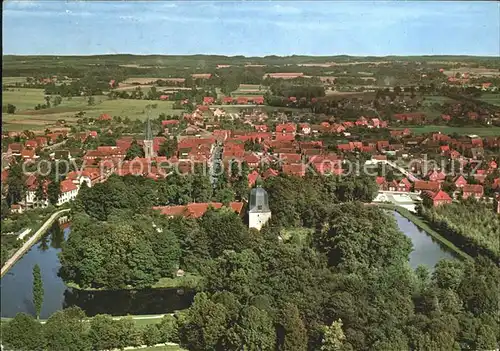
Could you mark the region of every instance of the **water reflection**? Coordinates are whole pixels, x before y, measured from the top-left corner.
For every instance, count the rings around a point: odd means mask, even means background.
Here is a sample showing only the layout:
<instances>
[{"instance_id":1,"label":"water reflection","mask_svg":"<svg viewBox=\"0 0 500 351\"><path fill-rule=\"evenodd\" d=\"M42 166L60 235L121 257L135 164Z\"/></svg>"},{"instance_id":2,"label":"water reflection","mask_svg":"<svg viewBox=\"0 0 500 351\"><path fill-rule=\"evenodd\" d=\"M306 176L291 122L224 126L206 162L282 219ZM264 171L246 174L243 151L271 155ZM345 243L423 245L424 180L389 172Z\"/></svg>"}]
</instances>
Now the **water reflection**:
<instances>
[{"instance_id":1,"label":"water reflection","mask_svg":"<svg viewBox=\"0 0 500 351\"><path fill-rule=\"evenodd\" d=\"M177 294L177 289L157 289L106 291L82 291L67 288L58 274L60 266L58 255L61 249L61 245L70 233L69 223L65 223L61 226L55 224L11 269L0 281L1 297L1 317L14 317L19 311L35 315L35 311L32 299L32 270L35 263L40 265L45 294L40 318L46 318L56 311L74 305L81 307L89 316L105 313L114 315L167 313L186 308L192 303L194 291L187 291L181 295Z\"/></svg>"},{"instance_id":2,"label":"water reflection","mask_svg":"<svg viewBox=\"0 0 500 351\"><path fill-rule=\"evenodd\" d=\"M409 260L412 267L415 268L419 265L424 265L431 269L433 269L436 263L443 258L450 259L455 257L453 253L439 242L418 227L412 222L396 212L393 212L399 229L407 236L411 239L413 246L413 250L410 254Z\"/></svg>"}]
</instances>

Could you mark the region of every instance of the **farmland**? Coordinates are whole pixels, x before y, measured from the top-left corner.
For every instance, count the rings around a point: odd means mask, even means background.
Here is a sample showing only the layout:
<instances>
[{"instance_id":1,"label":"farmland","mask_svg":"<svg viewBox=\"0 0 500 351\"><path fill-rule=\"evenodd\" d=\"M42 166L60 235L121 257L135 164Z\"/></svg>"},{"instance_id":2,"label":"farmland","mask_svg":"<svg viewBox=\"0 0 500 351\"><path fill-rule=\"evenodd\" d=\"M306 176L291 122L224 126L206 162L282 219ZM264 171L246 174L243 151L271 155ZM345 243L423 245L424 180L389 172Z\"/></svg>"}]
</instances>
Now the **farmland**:
<instances>
[{"instance_id":1,"label":"farmland","mask_svg":"<svg viewBox=\"0 0 500 351\"><path fill-rule=\"evenodd\" d=\"M81 111L85 112L85 116L96 118L105 113L116 116L128 117L132 119L144 119L147 117L146 112L146 107L153 104L152 117L156 117L161 113L168 115L178 115L183 111L172 109L173 103L166 101L156 101L124 99L110 100L105 96L94 96L95 102L94 106L89 106L85 97L64 98L61 104L55 107L39 110L34 109L35 105L45 103L44 97L44 93L42 89L30 89L20 88L13 91L4 91L3 104L11 104L16 105L17 109L15 114L5 114L3 117L3 126L5 130L22 130L27 129L40 130L54 125L60 119L64 119L68 124L75 123L77 119L74 115Z\"/></svg>"},{"instance_id":2,"label":"farmland","mask_svg":"<svg viewBox=\"0 0 500 351\"><path fill-rule=\"evenodd\" d=\"M239 88L231 93L232 97L244 96L259 95L263 95L267 92L268 88L264 86L256 84L257 85L247 84L242 84L238 87Z\"/></svg>"}]
</instances>

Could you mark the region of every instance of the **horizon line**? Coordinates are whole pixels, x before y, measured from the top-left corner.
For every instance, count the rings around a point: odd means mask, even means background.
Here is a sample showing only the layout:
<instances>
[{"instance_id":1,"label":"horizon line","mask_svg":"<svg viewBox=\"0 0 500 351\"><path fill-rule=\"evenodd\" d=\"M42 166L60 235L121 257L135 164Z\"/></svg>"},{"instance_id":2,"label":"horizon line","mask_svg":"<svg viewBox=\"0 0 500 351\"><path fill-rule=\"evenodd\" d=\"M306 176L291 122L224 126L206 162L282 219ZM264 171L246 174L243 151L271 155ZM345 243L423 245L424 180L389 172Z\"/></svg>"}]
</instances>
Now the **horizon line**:
<instances>
[{"instance_id":1,"label":"horizon line","mask_svg":"<svg viewBox=\"0 0 500 351\"><path fill-rule=\"evenodd\" d=\"M269 54L261 56L247 56L243 54L235 54L229 55L225 54L209 53L181 54L176 54L154 53L149 54L135 53L103 53L81 54L56 54L58 53L50 54L25 54L3 53L1 57L12 56L38 56L42 57L59 56L67 57L78 56L84 57L101 56L118 56L122 55L135 56L212 56L219 56L229 58L235 58L239 57L248 58L258 58L275 57L279 58L302 57L322 58L339 57L350 57L359 58L374 57L378 58L397 57L472 57L479 58L483 57L492 58L496 58L499 56L495 54L490 55L486 54L479 55L475 54L393 54L382 55L352 54L343 54L321 55L299 54L283 55L273 54Z\"/></svg>"}]
</instances>

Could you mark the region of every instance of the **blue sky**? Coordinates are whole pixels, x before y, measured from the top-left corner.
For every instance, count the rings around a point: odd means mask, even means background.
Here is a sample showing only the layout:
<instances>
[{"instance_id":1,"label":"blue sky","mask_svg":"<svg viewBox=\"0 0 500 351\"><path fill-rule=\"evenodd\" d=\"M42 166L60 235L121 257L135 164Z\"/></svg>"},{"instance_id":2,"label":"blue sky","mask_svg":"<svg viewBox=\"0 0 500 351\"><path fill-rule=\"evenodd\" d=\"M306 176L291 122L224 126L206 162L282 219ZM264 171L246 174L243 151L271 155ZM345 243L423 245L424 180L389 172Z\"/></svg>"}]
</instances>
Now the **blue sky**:
<instances>
[{"instance_id":1,"label":"blue sky","mask_svg":"<svg viewBox=\"0 0 500 351\"><path fill-rule=\"evenodd\" d=\"M435 55L439 54L458 55L485 55L494 56L500 54L500 3L496 2L406 1L375 2L365 1L285 1L256 1L234 2L224 1L118 2L10 1L3 2L3 54L81 55L126 53L139 54L210 54L255 56L304 54L309 55Z\"/></svg>"}]
</instances>

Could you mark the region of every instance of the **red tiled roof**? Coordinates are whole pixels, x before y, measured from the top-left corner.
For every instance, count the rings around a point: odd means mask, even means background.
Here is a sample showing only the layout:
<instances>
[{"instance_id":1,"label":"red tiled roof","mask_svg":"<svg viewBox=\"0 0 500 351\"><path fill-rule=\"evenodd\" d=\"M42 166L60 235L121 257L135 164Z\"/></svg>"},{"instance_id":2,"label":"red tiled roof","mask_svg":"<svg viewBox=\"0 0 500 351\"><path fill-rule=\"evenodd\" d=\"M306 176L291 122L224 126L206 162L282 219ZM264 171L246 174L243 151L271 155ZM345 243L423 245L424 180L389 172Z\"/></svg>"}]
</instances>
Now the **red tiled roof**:
<instances>
[{"instance_id":1,"label":"red tiled roof","mask_svg":"<svg viewBox=\"0 0 500 351\"><path fill-rule=\"evenodd\" d=\"M78 189L77 188L77 187L72 181L68 179L69 180L63 180L60 184L60 189L62 193L63 193Z\"/></svg>"},{"instance_id":2,"label":"red tiled roof","mask_svg":"<svg viewBox=\"0 0 500 351\"><path fill-rule=\"evenodd\" d=\"M423 191L426 190L430 191L437 192L439 191L441 186L439 182L429 181L415 181L414 185L414 189Z\"/></svg>"},{"instance_id":3,"label":"red tiled roof","mask_svg":"<svg viewBox=\"0 0 500 351\"><path fill-rule=\"evenodd\" d=\"M284 124L280 124L276 126L276 132L280 133L283 132L292 133L296 131L296 125L292 123L288 123Z\"/></svg>"},{"instance_id":4,"label":"red tiled roof","mask_svg":"<svg viewBox=\"0 0 500 351\"><path fill-rule=\"evenodd\" d=\"M268 168L267 170L263 172L263 178L266 179L270 177L278 176L279 172L271 168Z\"/></svg>"},{"instance_id":5,"label":"red tiled roof","mask_svg":"<svg viewBox=\"0 0 500 351\"><path fill-rule=\"evenodd\" d=\"M482 194L484 193L484 189L482 185L476 184L467 184L463 186L463 192L466 193Z\"/></svg>"},{"instance_id":6,"label":"red tiled roof","mask_svg":"<svg viewBox=\"0 0 500 351\"><path fill-rule=\"evenodd\" d=\"M434 200L445 200L450 201L452 200L450 196L445 192L441 190L440 189L437 193L436 192L432 198Z\"/></svg>"},{"instance_id":7,"label":"red tiled roof","mask_svg":"<svg viewBox=\"0 0 500 351\"><path fill-rule=\"evenodd\" d=\"M250 188L251 187L255 184L257 179L258 179L259 175L259 174L255 169L253 172L249 173L247 177Z\"/></svg>"},{"instance_id":8,"label":"red tiled roof","mask_svg":"<svg viewBox=\"0 0 500 351\"><path fill-rule=\"evenodd\" d=\"M183 206L161 206L153 207L154 210L160 210L162 214L169 216L181 216L195 218L199 218L203 216L210 206L216 209L220 209L223 205L222 203L212 202L210 203L191 203L187 205ZM233 211L240 214L243 208L243 202L231 202L230 206Z\"/></svg>"},{"instance_id":9,"label":"red tiled roof","mask_svg":"<svg viewBox=\"0 0 500 351\"><path fill-rule=\"evenodd\" d=\"M35 150L28 150L26 149L21 152L21 157L25 159L31 159L35 158Z\"/></svg>"},{"instance_id":10,"label":"red tiled roof","mask_svg":"<svg viewBox=\"0 0 500 351\"><path fill-rule=\"evenodd\" d=\"M287 164L283 165L283 171L285 174L299 176L304 176L305 174L305 169L304 165L300 164Z\"/></svg>"}]
</instances>

